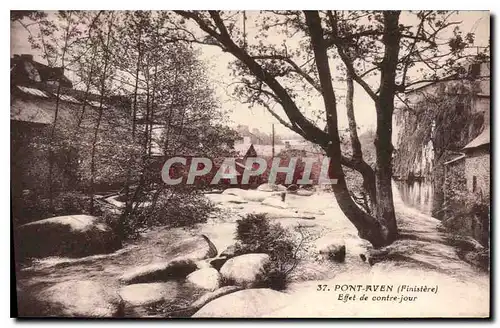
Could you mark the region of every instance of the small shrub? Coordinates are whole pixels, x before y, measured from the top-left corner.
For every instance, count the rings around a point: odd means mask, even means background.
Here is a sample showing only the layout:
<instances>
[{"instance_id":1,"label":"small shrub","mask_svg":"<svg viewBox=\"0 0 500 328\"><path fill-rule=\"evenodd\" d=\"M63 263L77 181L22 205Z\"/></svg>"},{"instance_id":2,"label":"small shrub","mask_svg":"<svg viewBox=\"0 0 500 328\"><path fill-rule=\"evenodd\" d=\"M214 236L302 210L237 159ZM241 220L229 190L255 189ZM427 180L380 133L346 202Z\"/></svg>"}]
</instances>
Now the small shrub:
<instances>
[{"instance_id":1,"label":"small shrub","mask_svg":"<svg viewBox=\"0 0 500 328\"><path fill-rule=\"evenodd\" d=\"M50 205L50 201L47 197L27 190L23 197L17 197L13 198L13 209L12 207L14 222L15 226L21 225L30 222L57 216L81 214L89 214L90 197L89 196L79 192L62 192L54 196L51 209ZM98 215L103 214L101 210L95 207L94 211L94 215Z\"/></svg>"},{"instance_id":2,"label":"small shrub","mask_svg":"<svg viewBox=\"0 0 500 328\"><path fill-rule=\"evenodd\" d=\"M329 260L341 263L345 261L346 252L346 248L345 245L342 245L342 246L331 249L328 253L328 258Z\"/></svg>"},{"instance_id":3,"label":"small shrub","mask_svg":"<svg viewBox=\"0 0 500 328\"><path fill-rule=\"evenodd\" d=\"M237 226L236 237L237 241L236 246L236 254L259 253L265 253L269 255L271 259L270 263L264 267L264 272L258 279L257 287L266 287L278 290L286 288L290 275L295 268L298 262L297 253L300 248L302 243L295 240L292 234L278 223L276 224L271 224L268 218L262 214L249 214L243 219L237 221Z\"/></svg>"},{"instance_id":4,"label":"small shrub","mask_svg":"<svg viewBox=\"0 0 500 328\"><path fill-rule=\"evenodd\" d=\"M227 277L223 276L221 276L220 286L222 287L227 286L232 286L237 285L237 284L234 278Z\"/></svg>"},{"instance_id":5,"label":"small shrub","mask_svg":"<svg viewBox=\"0 0 500 328\"><path fill-rule=\"evenodd\" d=\"M255 287L260 288L270 288L276 290L285 290L289 281L289 273L287 270L283 270L280 266L273 262L270 262L264 266L263 273L257 277L257 282Z\"/></svg>"},{"instance_id":6,"label":"small shrub","mask_svg":"<svg viewBox=\"0 0 500 328\"><path fill-rule=\"evenodd\" d=\"M443 211L443 226L448 230L455 234L470 236L477 240L485 247L489 247L490 219L490 205L489 200L479 195L470 195L466 192L462 191L455 191L454 197L446 202L445 205L446 211Z\"/></svg>"},{"instance_id":7,"label":"small shrub","mask_svg":"<svg viewBox=\"0 0 500 328\"><path fill-rule=\"evenodd\" d=\"M161 226L172 227L179 227L192 226L198 223L202 223L206 222L209 215L217 211L217 207L201 194L193 193L177 193L168 191L164 191L155 200L147 199L138 206L135 209L123 222L123 234L125 238L134 238L140 233L152 228Z\"/></svg>"}]
</instances>

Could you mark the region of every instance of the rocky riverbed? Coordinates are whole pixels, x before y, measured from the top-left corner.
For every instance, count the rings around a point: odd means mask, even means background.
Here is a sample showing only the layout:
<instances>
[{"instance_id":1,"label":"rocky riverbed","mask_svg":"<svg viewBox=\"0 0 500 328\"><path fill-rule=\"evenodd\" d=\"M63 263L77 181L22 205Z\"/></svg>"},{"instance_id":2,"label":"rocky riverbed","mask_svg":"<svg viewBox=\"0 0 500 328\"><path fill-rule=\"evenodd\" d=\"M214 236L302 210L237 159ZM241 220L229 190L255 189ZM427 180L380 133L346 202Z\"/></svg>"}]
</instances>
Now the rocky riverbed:
<instances>
[{"instance_id":1,"label":"rocky riverbed","mask_svg":"<svg viewBox=\"0 0 500 328\"><path fill-rule=\"evenodd\" d=\"M395 203L398 215L398 222L403 238L382 250L372 251L369 243L359 238L355 229L339 209L331 193L318 191L313 194L288 194L284 203L279 192L243 191L237 189L207 196L221 207L222 211L204 223L191 228L155 229L141 235L139 239L113 253L76 258L50 257L40 259L20 268L17 273L18 308L20 316L174 317L340 317L359 316L363 317L408 316L422 317L435 316L487 316L489 305L489 274L464 261L464 252L474 252L475 243L469 240L457 242L448 234L441 231L439 221L404 205L395 190ZM236 220L249 213L264 213L290 230L301 230L308 236L304 256L293 273L292 281L284 292L252 287L252 274L258 272L266 259L258 254L250 258L235 259L231 265L222 262L222 267L213 260L234 243ZM439 292L401 295L418 298L391 305L383 301L339 300L339 292L333 290L335 285L373 285L417 285L438 286ZM344 263L338 263L322 256L321 250L332 245L345 245L346 254ZM318 285L329 286L330 291L318 290ZM367 296L385 296L379 292Z\"/></svg>"}]
</instances>

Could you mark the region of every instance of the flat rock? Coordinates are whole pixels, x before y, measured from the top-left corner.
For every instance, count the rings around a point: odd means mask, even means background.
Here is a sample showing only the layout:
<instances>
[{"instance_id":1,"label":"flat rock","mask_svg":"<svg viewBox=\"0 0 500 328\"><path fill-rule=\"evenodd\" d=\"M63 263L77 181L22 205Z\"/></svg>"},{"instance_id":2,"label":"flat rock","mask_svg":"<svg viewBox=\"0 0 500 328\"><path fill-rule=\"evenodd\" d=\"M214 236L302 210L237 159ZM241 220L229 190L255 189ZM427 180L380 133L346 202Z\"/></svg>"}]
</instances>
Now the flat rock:
<instances>
[{"instance_id":1,"label":"flat rock","mask_svg":"<svg viewBox=\"0 0 500 328\"><path fill-rule=\"evenodd\" d=\"M165 262L155 263L143 266L139 266L131 269L124 273L119 279L123 283L128 284L132 284L154 282L174 280L184 278L189 274L197 269L197 265L193 260L187 259L179 259L177 260L173 260L169 262Z\"/></svg>"},{"instance_id":2,"label":"flat rock","mask_svg":"<svg viewBox=\"0 0 500 328\"><path fill-rule=\"evenodd\" d=\"M246 201L257 202L261 202L268 197L274 194L269 192L257 190L247 190L236 188L229 188L225 190L224 189L223 195L231 195L238 196ZM281 192L275 192L276 195L280 195Z\"/></svg>"},{"instance_id":3,"label":"flat rock","mask_svg":"<svg viewBox=\"0 0 500 328\"><path fill-rule=\"evenodd\" d=\"M216 269L212 268L206 268L198 270L193 272L186 277L186 281L190 283L199 288L205 289L213 291L219 288L221 281L221 275Z\"/></svg>"},{"instance_id":4,"label":"flat rock","mask_svg":"<svg viewBox=\"0 0 500 328\"><path fill-rule=\"evenodd\" d=\"M208 303L195 313L192 317L203 318L213 317L220 318L232 317L251 318L260 317L268 313L279 309L293 302L292 297L284 293L268 289L262 288L260 289L250 289L234 292L216 299Z\"/></svg>"},{"instance_id":5,"label":"flat rock","mask_svg":"<svg viewBox=\"0 0 500 328\"><path fill-rule=\"evenodd\" d=\"M219 256L229 258L227 259L234 257L236 254L236 245L234 244L230 244L225 250L221 252Z\"/></svg>"},{"instance_id":6,"label":"flat rock","mask_svg":"<svg viewBox=\"0 0 500 328\"><path fill-rule=\"evenodd\" d=\"M165 300L175 298L179 291L179 283L175 282L167 282L163 283L151 283L135 284L122 287L118 292L120 296L127 305L136 306L142 306Z\"/></svg>"},{"instance_id":7,"label":"flat rock","mask_svg":"<svg viewBox=\"0 0 500 328\"><path fill-rule=\"evenodd\" d=\"M96 217L88 215L70 215L50 218L32 222L22 225L16 229L14 241L15 241L19 259L34 257L60 256L65 257L80 257L113 252L121 247L121 242L118 237L114 234L111 228Z\"/></svg>"},{"instance_id":8,"label":"flat rock","mask_svg":"<svg viewBox=\"0 0 500 328\"><path fill-rule=\"evenodd\" d=\"M315 216L312 214L306 213L297 209L289 208L284 209L280 208L270 207L266 207L264 208L260 208L254 211L254 214L265 214L268 218L272 219L291 218L314 220Z\"/></svg>"},{"instance_id":9,"label":"flat rock","mask_svg":"<svg viewBox=\"0 0 500 328\"><path fill-rule=\"evenodd\" d=\"M265 183L260 185L257 188L258 191L270 192L285 191L288 189L282 185L273 184L267 183Z\"/></svg>"},{"instance_id":10,"label":"flat rock","mask_svg":"<svg viewBox=\"0 0 500 328\"><path fill-rule=\"evenodd\" d=\"M221 267L220 272L224 279L234 284L247 287L251 287L255 285L259 276L263 273L264 267L266 264L270 262L270 258L268 254L260 253L254 253L250 254L246 254L234 257L225 262L223 266Z\"/></svg>"},{"instance_id":11,"label":"flat rock","mask_svg":"<svg viewBox=\"0 0 500 328\"><path fill-rule=\"evenodd\" d=\"M210 200L215 203L217 204L230 203L241 204L248 203L248 201L244 200L242 197L234 195L228 194L206 194L205 196Z\"/></svg>"},{"instance_id":12,"label":"flat rock","mask_svg":"<svg viewBox=\"0 0 500 328\"><path fill-rule=\"evenodd\" d=\"M296 195L303 196L311 196L315 193L314 192L309 190L303 189L299 189L296 191Z\"/></svg>"},{"instance_id":13,"label":"flat rock","mask_svg":"<svg viewBox=\"0 0 500 328\"><path fill-rule=\"evenodd\" d=\"M41 303L49 304L51 310L50 315L56 316L79 317L113 317L120 316L123 309L123 302L115 290L108 288L97 282L86 280L81 281L75 280L71 280L59 283L41 291L37 296Z\"/></svg>"},{"instance_id":14,"label":"flat rock","mask_svg":"<svg viewBox=\"0 0 500 328\"><path fill-rule=\"evenodd\" d=\"M217 250L214 244L210 240L207 236L203 235L198 235L190 237L181 240L171 245L169 245L168 252L179 258L192 260L196 262L205 259L217 256Z\"/></svg>"}]
</instances>

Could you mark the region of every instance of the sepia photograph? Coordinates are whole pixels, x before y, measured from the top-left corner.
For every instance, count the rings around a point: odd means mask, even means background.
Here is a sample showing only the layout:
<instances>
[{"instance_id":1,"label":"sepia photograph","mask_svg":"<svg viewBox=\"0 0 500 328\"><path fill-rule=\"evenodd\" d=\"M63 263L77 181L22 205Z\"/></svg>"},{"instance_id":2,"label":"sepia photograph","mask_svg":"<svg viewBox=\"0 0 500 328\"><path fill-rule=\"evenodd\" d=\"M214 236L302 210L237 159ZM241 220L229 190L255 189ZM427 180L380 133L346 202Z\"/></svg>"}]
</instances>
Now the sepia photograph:
<instances>
[{"instance_id":1,"label":"sepia photograph","mask_svg":"<svg viewBox=\"0 0 500 328\"><path fill-rule=\"evenodd\" d=\"M208 318L333 318L459 318L490 319L492 314L490 241L491 183L491 48L489 11L423 10L10 10L10 152L11 318L193 319Z\"/></svg>"}]
</instances>

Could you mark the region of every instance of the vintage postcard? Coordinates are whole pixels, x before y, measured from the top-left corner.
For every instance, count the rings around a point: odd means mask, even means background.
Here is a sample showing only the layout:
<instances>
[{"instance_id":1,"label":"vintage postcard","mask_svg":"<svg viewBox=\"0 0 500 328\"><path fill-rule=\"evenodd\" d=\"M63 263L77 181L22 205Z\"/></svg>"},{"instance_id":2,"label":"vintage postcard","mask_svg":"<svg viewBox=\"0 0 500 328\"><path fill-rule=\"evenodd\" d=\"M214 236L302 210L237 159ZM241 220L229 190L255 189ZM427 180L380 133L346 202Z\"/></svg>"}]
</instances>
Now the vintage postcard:
<instances>
[{"instance_id":1,"label":"vintage postcard","mask_svg":"<svg viewBox=\"0 0 500 328\"><path fill-rule=\"evenodd\" d=\"M170 11L11 11L10 95L11 225L15 258L13 282L16 293L12 317L139 318L490 318L490 298L490 151L490 13L486 11L391 11L287 10L265 11L184 10Z\"/></svg>"}]
</instances>

